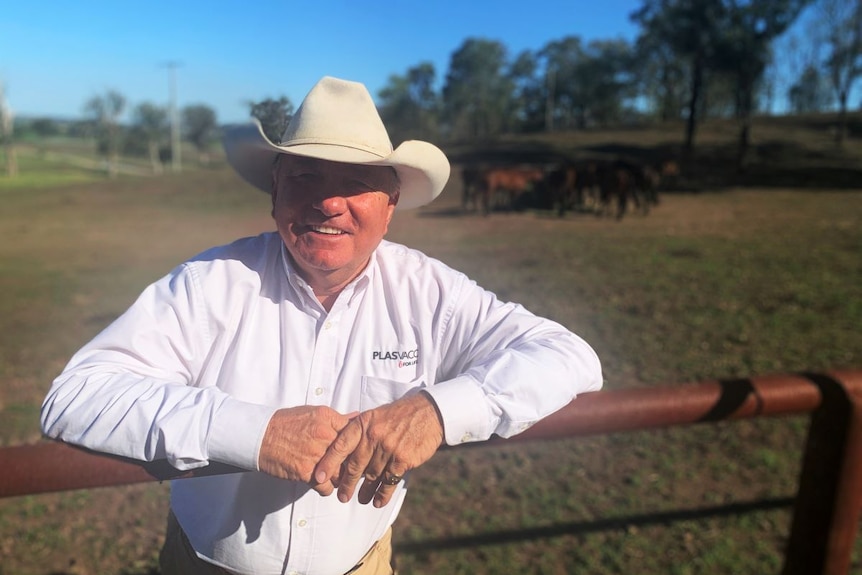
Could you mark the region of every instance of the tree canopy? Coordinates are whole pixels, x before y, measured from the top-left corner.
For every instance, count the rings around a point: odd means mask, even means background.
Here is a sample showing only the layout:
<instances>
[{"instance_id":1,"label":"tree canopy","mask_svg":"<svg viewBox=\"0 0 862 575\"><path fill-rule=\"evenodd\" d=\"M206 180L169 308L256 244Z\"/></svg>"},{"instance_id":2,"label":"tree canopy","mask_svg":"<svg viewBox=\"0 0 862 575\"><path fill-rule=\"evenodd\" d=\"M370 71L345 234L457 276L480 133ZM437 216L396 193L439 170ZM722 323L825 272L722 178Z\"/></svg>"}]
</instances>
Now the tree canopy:
<instances>
[{"instance_id":1,"label":"tree canopy","mask_svg":"<svg viewBox=\"0 0 862 575\"><path fill-rule=\"evenodd\" d=\"M285 95L277 99L268 98L258 102L250 102L249 105L250 116L259 120L266 136L272 141L278 143L280 140L294 112L294 107L290 100Z\"/></svg>"}]
</instances>

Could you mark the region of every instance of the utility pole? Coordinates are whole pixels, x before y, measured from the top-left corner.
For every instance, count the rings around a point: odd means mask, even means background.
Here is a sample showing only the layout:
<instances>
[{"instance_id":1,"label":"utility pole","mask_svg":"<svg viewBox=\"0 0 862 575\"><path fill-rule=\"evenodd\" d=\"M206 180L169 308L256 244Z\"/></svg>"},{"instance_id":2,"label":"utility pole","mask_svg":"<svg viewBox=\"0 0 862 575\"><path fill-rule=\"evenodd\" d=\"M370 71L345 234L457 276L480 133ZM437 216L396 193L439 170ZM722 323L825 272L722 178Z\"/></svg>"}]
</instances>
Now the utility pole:
<instances>
[{"instance_id":1,"label":"utility pole","mask_svg":"<svg viewBox=\"0 0 862 575\"><path fill-rule=\"evenodd\" d=\"M177 104L176 69L182 63L175 61L168 61L163 66L167 68L169 73L170 114L171 132L171 149L172 171L176 173L181 172L181 150L180 129L179 114Z\"/></svg>"}]
</instances>

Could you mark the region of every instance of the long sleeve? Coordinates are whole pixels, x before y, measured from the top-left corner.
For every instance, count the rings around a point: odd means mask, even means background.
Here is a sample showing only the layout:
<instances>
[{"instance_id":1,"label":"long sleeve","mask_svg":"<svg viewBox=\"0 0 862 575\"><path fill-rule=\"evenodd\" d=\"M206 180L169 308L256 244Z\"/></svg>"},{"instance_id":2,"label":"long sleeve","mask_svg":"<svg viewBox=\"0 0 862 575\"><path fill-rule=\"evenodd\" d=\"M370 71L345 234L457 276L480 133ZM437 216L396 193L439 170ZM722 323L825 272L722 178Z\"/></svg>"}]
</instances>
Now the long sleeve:
<instances>
[{"instance_id":1,"label":"long sleeve","mask_svg":"<svg viewBox=\"0 0 862 575\"><path fill-rule=\"evenodd\" d=\"M182 470L203 466L211 459L251 469L256 468L258 446L273 408L237 401L215 386L197 387L199 375L212 343L211 324L192 268L185 264L146 289L128 310L76 354L54 382L43 404L41 415L42 430L47 436L96 450L142 460L167 459L171 465Z\"/></svg>"},{"instance_id":2,"label":"long sleeve","mask_svg":"<svg viewBox=\"0 0 862 575\"><path fill-rule=\"evenodd\" d=\"M523 431L542 418L566 405L579 394L600 389L602 385L602 374L599 359L593 350L584 340L556 322L536 316L517 304L501 302L493 295L465 278L452 305L452 318L443 325L443 373L451 376L426 390L436 402L444 421L446 443L451 445L471 441L485 440L493 434L508 437Z\"/></svg>"}]
</instances>

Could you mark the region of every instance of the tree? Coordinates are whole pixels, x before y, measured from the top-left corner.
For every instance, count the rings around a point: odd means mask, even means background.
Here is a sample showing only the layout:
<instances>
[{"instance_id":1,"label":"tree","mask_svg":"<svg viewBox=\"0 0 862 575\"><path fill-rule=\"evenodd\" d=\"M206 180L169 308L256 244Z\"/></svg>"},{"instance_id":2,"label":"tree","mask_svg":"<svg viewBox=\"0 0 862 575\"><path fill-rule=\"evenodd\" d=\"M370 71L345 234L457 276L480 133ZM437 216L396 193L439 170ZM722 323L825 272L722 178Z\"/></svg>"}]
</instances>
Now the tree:
<instances>
[{"instance_id":1,"label":"tree","mask_svg":"<svg viewBox=\"0 0 862 575\"><path fill-rule=\"evenodd\" d=\"M796 114L800 114L821 111L827 106L829 99L827 80L822 75L818 66L810 64L802 73L796 83L792 85L788 91L788 98L791 111Z\"/></svg>"},{"instance_id":2,"label":"tree","mask_svg":"<svg viewBox=\"0 0 862 575\"><path fill-rule=\"evenodd\" d=\"M126 103L125 97L117 91L109 90L103 95L91 97L85 104L84 109L85 113L93 122L96 132L98 153L106 155L108 173L110 177L115 177L118 170L118 159L122 136L122 129L119 123L119 118L124 110Z\"/></svg>"},{"instance_id":3,"label":"tree","mask_svg":"<svg viewBox=\"0 0 862 575\"><path fill-rule=\"evenodd\" d=\"M751 117L755 108L755 98L757 83L762 77L768 61L771 42L783 33L795 20L810 0L725 0L726 19L721 28L723 32L718 50L717 68L732 73L735 81L736 115L740 122L739 143L737 159L737 167L743 169L750 143Z\"/></svg>"},{"instance_id":4,"label":"tree","mask_svg":"<svg viewBox=\"0 0 862 575\"><path fill-rule=\"evenodd\" d=\"M43 137L47 137L54 136L60 133L60 130L57 122L50 118L34 118L29 124L29 130L38 136Z\"/></svg>"},{"instance_id":5,"label":"tree","mask_svg":"<svg viewBox=\"0 0 862 575\"><path fill-rule=\"evenodd\" d=\"M546 81L545 116L546 129L550 131L557 128L583 128L596 125L604 125L620 121L628 99L632 96L636 83L632 73L632 48L625 40L595 40L584 46L578 36L569 36L547 43L537 56L544 65Z\"/></svg>"},{"instance_id":6,"label":"tree","mask_svg":"<svg viewBox=\"0 0 862 575\"><path fill-rule=\"evenodd\" d=\"M846 136L847 124L847 100L850 92L862 72L862 5L859 1L839 0L820 0L820 20L826 31L826 42L829 51L825 62L839 108L839 116L835 142L842 145Z\"/></svg>"},{"instance_id":7,"label":"tree","mask_svg":"<svg viewBox=\"0 0 862 575\"><path fill-rule=\"evenodd\" d=\"M742 168L750 140L751 116L756 104L755 97L766 66L772 41L787 29L811 0L645 0L643 7L631 17L643 26L643 34L653 43L664 43L677 55L691 61L690 91L686 137L686 150L692 150L698 109L707 72L712 72L714 81L725 75L732 78L735 113L740 122L738 165Z\"/></svg>"},{"instance_id":8,"label":"tree","mask_svg":"<svg viewBox=\"0 0 862 575\"><path fill-rule=\"evenodd\" d=\"M506 61L506 48L501 42L483 39L468 38L452 55L443 90L443 109L450 135L455 138L475 139L492 137L505 131L511 125L507 114L513 94L512 82L504 76Z\"/></svg>"},{"instance_id":9,"label":"tree","mask_svg":"<svg viewBox=\"0 0 862 575\"><path fill-rule=\"evenodd\" d=\"M558 128L570 128L577 124L582 126L585 122L582 105L583 97L579 92L581 86L578 80L578 68L586 56L580 37L569 36L558 40L552 41L545 45L539 53L539 58L543 61L546 79L545 118L545 131L553 131Z\"/></svg>"},{"instance_id":10,"label":"tree","mask_svg":"<svg viewBox=\"0 0 862 575\"><path fill-rule=\"evenodd\" d=\"M633 67L632 47L625 40L598 40L590 42L586 48L585 57L576 69L576 80L581 88L582 106L586 123L604 126L620 122L627 102L633 95L636 84L632 71Z\"/></svg>"},{"instance_id":11,"label":"tree","mask_svg":"<svg viewBox=\"0 0 862 575\"><path fill-rule=\"evenodd\" d=\"M287 96L282 96L276 100L268 98L259 102L249 102L250 115L259 120L263 129L265 135L272 141L278 143L283 135L285 130L291 119L295 108Z\"/></svg>"},{"instance_id":12,"label":"tree","mask_svg":"<svg viewBox=\"0 0 862 575\"><path fill-rule=\"evenodd\" d=\"M665 49L681 60L687 62L689 94L687 100L687 120L685 138L685 149L689 151L693 150L696 129L704 84L704 76L714 58L725 10L721 0L644 0L643 6L631 15L632 20L641 25L642 29L640 42Z\"/></svg>"},{"instance_id":13,"label":"tree","mask_svg":"<svg viewBox=\"0 0 862 575\"><path fill-rule=\"evenodd\" d=\"M183 131L187 140L193 144L198 152L200 163L205 165L209 163L208 147L214 136L217 125L216 120L216 114L214 110L208 106L203 104L185 106L182 111L182 119Z\"/></svg>"},{"instance_id":14,"label":"tree","mask_svg":"<svg viewBox=\"0 0 862 575\"><path fill-rule=\"evenodd\" d=\"M140 104L134 109L132 120L137 132L144 138L151 164L154 173L161 174L163 169L159 154L160 143L167 137L168 127L168 115L165 109L150 103L146 102Z\"/></svg>"},{"instance_id":15,"label":"tree","mask_svg":"<svg viewBox=\"0 0 862 575\"><path fill-rule=\"evenodd\" d=\"M639 57L637 66L633 69L634 79L637 85L637 91L646 97L651 104L652 111L662 122L681 118L686 100L686 72L685 61L676 54L667 43L650 36L643 35L637 39L634 51Z\"/></svg>"},{"instance_id":16,"label":"tree","mask_svg":"<svg viewBox=\"0 0 862 575\"><path fill-rule=\"evenodd\" d=\"M544 126L546 95L546 89L544 78L539 75L539 60L538 55L529 50L523 50L514 60L508 68L506 75L513 88L512 108L509 114L515 123L514 127L517 132L533 132L542 130Z\"/></svg>"},{"instance_id":17,"label":"tree","mask_svg":"<svg viewBox=\"0 0 862 575\"><path fill-rule=\"evenodd\" d=\"M394 142L411 139L434 140L439 134L439 99L433 88L436 74L433 64L429 62L424 62L409 69L404 76L394 75L390 76L387 85L379 92L381 116L387 126L391 126L390 132Z\"/></svg>"}]
</instances>

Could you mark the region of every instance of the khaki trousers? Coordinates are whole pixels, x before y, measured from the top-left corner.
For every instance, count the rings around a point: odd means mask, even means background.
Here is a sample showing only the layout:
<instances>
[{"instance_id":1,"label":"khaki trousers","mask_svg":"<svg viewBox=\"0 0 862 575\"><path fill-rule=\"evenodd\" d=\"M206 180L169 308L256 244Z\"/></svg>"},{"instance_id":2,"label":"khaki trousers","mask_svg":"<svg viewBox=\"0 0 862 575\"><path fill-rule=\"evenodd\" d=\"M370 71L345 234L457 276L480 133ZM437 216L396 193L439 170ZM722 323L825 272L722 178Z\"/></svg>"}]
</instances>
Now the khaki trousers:
<instances>
[{"instance_id":1,"label":"khaki trousers","mask_svg":"<svg viewBox=\"0 0 862 575\"><path fill-rule=\"evenodd\" d=\"M169 511L165 541L159 559L161 575L236 575L231 572L208 562L198 557L172 511ZM353 569L347 572L351 575L394 575L391 563L392 558L391 527L379 541L375 543L372 547Z\"/></svg>"}]
</instances>

